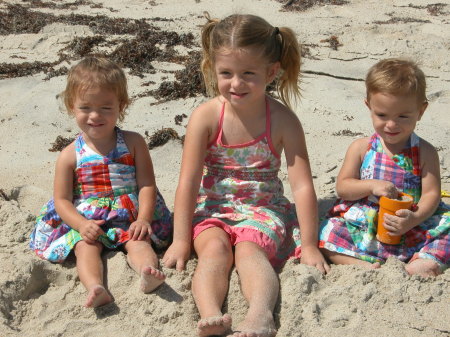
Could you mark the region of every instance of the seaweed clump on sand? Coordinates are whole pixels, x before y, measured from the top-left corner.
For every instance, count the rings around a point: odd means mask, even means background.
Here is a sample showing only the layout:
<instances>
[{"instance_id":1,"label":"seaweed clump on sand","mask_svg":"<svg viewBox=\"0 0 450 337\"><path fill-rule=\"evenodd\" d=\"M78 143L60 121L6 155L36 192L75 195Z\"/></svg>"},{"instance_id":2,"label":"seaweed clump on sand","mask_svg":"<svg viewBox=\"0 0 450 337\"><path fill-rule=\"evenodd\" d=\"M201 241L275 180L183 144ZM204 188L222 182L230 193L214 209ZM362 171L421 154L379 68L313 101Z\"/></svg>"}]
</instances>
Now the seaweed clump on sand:
<instances>
[{"instance_id":1,"label":"seaweed clump on sand","mask_svg":"<svg viewBox=\"0 0 450 337\"><path fill-rule=\"evenodd\" d=\"M149 137L147 130L145 133L148 139L148 147L150 150L159 146L161 146L165 144L170 140L178 140L182 142L183 144L183 141L184 137L180 137L178 133L172 128L163 128L155 132L150 136Z\"/></svg>"},{"instance_id":2,"label":"seaweed clump on sand","mask_svg":"<svg viewBox=\"0 0 450 337\"><path fill-rule=\"evenodd\" d=\"M47 151L53 152L57 152L61 151L71 143L73 142L75 138L70 138L63 137L59 135L56 139L54 143L51 144L52 147L48 149L50 150Z\"/></svg>"},{"instance_id":3,"label":"seaweed clump on sand","mask_svg":"<svg viewBox=\"0 0 450 337\"><path fill-rule=\"evenodd\" d=\"M419 6L411 4L410 3L408 7L409 7L417 9L427 9L430 15L435 16L447 14L444 10L444 9L447 5L448 4L441 3L437 3L435 4L429 4L425 6Z\"/></svg>"},{"instance_id":4,"label":"seaweed clump on sand","mask_svg":"<svg viewBox=\"0 0 450 337\"><path fill-rule=\"evenodd\" d=\"M163 81L157 90L151 91L151 94L155 96L155 98L165 101L182 98L193 97L200 93L206 95L205 89L203 85L202 76L200 71L201 53L197 51L192 51L189 55L185 69L175 72L176 81Z\"/></svg>"},{"instance_id":5,"label":"seaweed clump on sand","mask_svg":"<svg viewBox=\"0 0 450 337\"><path fill-rule=\"evenodd\" d=\"M283 3L283 10L288 11L305 11L312 7L316 6L331 5L343 5L348 3L350 1L340 0L287 0L289 1L283 0L279 0L277 1Z\"/></svg>"},{"instance_id":6,"label":"seaweed clump on sand","mask_svg":"<svg viewBox=\"0 0 450 337\"><path fill-rule=\"evenodd\" d=\"M321 40L320 42L324 43L328 42L329 43L329 47L334 50L338 50L338 46L339 47L344 45L340 43L337 36L333 35L330 38Z\"/></svg>"},{"instance_id":7,"label":"seaweed clump on sand","mask_svg":"<svg viewBox=\"0 0 450 337\"><path fill-rule=\"evenodd\" d=\"M348 129L344 129L337 132L332 133L333 136L353 136L351 137L358 136L364 136L364 134L360 132L354 132Z\"/></svg>"},{"instance_id":8,"label":"seaweed clump on sand","mask_svg":"<svg viewBox=\"0 0 450 337\"><path fill-rule=\"evenodd\" d=\"M33 64L23 66L15 64L0 64L2 77L13 77L31 75L43 70L56 76L57 72L52 68L62 62L73 59L79 59L95 53L95 49L100 47L106 50L108 46L113 51L109 52L103 51L101 55L109 58L124 67L132 69L129 73L142 77L144 72L154 72L151 62L156 60L160 61L182 63L186 62L186 56L181 56L175 51L174 46L181 45L188 47L192 47L194 43L193 33L181 34L171 31L161 31L161 29L150 24L144 19L111 18L103 15L94 16L77 14L63 15L56 15L30 10L30 6L55 8L53 3L44 3L40 1L32 1L29 7L7 4L0 18L0 35L28 33L39 33L44 26L57 22L70 25L82 25L90 27L95 36L85 37L77 37L65 48L59 52L59 60L53 63L34 62ZM77 1L71 4L71 8L80 5L89 5L89 1ZM116 38L106 38L112 35ZM130 39L129 35L135 36ZM127 35L125 38L120 35Z\"/></svg>"}]
</instances>

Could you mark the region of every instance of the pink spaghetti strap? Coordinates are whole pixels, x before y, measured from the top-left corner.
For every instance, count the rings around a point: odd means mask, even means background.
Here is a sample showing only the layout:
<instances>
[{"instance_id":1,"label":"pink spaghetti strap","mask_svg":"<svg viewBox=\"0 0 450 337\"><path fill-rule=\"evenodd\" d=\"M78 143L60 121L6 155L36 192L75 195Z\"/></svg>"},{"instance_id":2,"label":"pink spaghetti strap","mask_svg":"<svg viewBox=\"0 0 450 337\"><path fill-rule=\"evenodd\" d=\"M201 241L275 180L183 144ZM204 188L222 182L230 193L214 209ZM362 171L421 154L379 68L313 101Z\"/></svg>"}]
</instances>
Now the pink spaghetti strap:
<instances>
[{"instance_id":1,"label":"pink spaghetti strap","mask_svg":"<svg viewBox=\"0 0 450 337\"><path fill-rule=\"evenodd\" d=\"M225 106L225 101L222 105L221 111L218 124L218 128L215 136L212 141L208 144L208 148L212 146L213 145L218 143L222 136L222 129L224 116Z\"/></svg>"},{"instance_id":2,"label":"pink spaghetti strap","mask_svg":"<svg viewBox=\"0 0 450 337\"><path fill-rule=\"evenodd\" d=\"M281 158L280 154L277 152L272 142L271 131L271 114L270 112L269 101L266 96L266 130L265 132L267 141L270 149L274 156L275 156L279 159Z\"/></svg>"}]
</instances>

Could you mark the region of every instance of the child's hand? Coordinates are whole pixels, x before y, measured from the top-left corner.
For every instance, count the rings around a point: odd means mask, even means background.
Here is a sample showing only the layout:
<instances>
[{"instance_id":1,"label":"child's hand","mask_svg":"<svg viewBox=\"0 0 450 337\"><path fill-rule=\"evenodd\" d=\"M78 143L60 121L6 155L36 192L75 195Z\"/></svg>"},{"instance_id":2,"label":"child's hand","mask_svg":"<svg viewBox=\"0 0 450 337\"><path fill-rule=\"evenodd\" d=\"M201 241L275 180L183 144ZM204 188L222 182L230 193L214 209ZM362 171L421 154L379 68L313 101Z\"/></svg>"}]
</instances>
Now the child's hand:
<instances>
[{"instance_id":1,"label":"child's hand","mask_svg":"<svg viewBox=\"0 0 450 337\"><path fill-rule=\"evenodd\" d=\"M175 267L177 271L182 271L185 267L185 263L189 258L191 251L191 246L189 242L179 240L173 242L164 255L162 261L165 267L171 268Z\"/></svg>"},{"instance_id":2,"label":"child's hand","mask_svg":"<svg viewBox=\"0 0 450 337\"><path fill-rule=\"evenodd\" d=\"M380 180L373 180L372 194L379 197L384 196L388 198L395 199L398 197L398 191L393 183L388 181Z\"/></svg>"},{"instance_id":3,"label":"child's hand","mask_svg":"<svg viewBox=\"0 0 450 337\"><path fill-rule=\"evenodd\" d=\"M416 226L415 213L410 210L404 209L396 211L396 215L384 214L384 226L390 235L402 235L411 229Z\"/></svg>"},{"instance_id":4,"label":"child's hand","mask_svg":"<svg viewBox=\"0 0 450 337\"><path fill-rule=\"evenodd\" d=\"M150 225L148 221L138 219L131 224L128 231L129 233L129 238L132 240L145 240L152 232L151 226Z\"/></svg>"},{"instance_id":5,"label":"child's hand","mask_svg":"<svg viewBox=\"0 0 450 337\"><path fill-rule=\"evenodd\" d=\"M85 242L89 244L93 244L98 237L104 233L100 226L104 224L106 220L85 220L80 226L79 232Z\"/></svg>"},{"instance_id":6,"label":"child's hand","mask_svg":"<svg viewBox=\"0 0 450 337\"><path fill-rule=\"evenodd\" d=\"M301 258L301 263L316 267L320 272L324 273L328 273L330 270L330 268L324 257L318 248L314 246L314 247L307 248L309 247L302 247Z\"/></svg>"}]
</instances>

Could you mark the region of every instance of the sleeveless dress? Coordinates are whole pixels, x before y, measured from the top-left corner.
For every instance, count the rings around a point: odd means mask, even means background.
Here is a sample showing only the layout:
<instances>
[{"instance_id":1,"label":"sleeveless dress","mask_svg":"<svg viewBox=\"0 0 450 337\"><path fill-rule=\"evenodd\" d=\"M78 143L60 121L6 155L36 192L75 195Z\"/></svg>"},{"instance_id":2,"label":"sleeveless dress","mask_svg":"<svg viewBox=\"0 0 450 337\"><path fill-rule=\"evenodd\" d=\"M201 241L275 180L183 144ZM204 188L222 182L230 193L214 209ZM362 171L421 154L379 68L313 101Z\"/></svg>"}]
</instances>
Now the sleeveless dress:
<instances>
[{"instance_id":1,"label":"sleeveless dress","mask_svg":"<svg viewBox=\"0 0 450 337\"><path fill-rule=\"evenodd\" d=\"M364 198L357 201L351 201L338 200L329 212L328 216L321 224L319 246L335 252L347 255L373 263L378 262L384 263L388 257L393 256L404 262L411 261L418 258L427 258L436 261L442 270L448 267L450 260L450 206L445 204L441 201L435 213L425 221L404 234L399 245L392 245L379 242L376 238L377 213L379 208L377 201ZM420 147L420 139L414 132L410 137L406 148L391 158L384 152L379 135L375 133L371 138L360 171L361 180L368 179L379 179L393 182L397 189L413 196L416 205L421 198L421 174L419 153Z\"/></svg>"},{"instance_id":2,"label":"sleeveless dress","mask_svg":"<svg viewBox=\"0 0 450 337\"><path fill-rule=\"evenodd\" d=\"M80 133L75 140L76 160L76 168L74 174L73 204L79 213L88 219L105 220L105 222L101 227L105 234L98 237L98 241L108 248L115 249L129 240L128 233L129 225L136 220L138 213L138 192L135 174L134 160L125 143L122 131L116 127L117 139L117 145L108 155L102 156L91 149L85 142ZM63 262L77 243L82 239L80 234L62 221L56 211L53 198L42 209L36 220L35 228L31 235L30 247L39 257L54 262ZM152 230L151 239L155 248L165 248L171 239L172 229L171 213L167 208L161 195L158 190L155 210L151 226Z\"/></svg>"},{"instance_id":3,"label":"sleeveless dress","mask_svg":"<svg viewBox=\"0 0 450 337\"><path fill-rule=\"evenodd\" d=\"M272 146L270 130L271 126L269 105L266 101L266 130L262 135L251 141L244 144L234 145L226 145L222 143L222 130L225 107L225 102L222 107L217 134L214 140L208 147L204 165L203 174L193 220L193 236L194 240L203 230L213 227L220 227L229 234L231 245L244 241L250 241L259 245L267 252L269 260L275 268L280 268L289 256L300 256L300 233L294 205L283 195L283 186L278 174L281 163L280 156Z\"/></svg>"}]
</instances>

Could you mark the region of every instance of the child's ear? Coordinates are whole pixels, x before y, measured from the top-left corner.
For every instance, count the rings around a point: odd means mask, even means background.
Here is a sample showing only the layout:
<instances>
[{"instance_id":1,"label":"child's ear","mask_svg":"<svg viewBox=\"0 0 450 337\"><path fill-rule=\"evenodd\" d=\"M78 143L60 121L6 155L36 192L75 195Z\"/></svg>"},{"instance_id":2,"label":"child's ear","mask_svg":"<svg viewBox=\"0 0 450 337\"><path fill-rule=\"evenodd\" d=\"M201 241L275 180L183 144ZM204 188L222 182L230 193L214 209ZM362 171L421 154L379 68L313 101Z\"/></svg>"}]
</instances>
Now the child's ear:
<instances>
[{"instance_id":1,"label":"child's ear","mask_svg":"<svg viewBox=\"0 0 450 337\"><path fill-rule=\"evenodd\" d=\"M269 64L268 75L267 73L268 78L267 79L267 83L271 83L274 80L280 69L280 62L276 62L270 65Z\"/></svg>"},{"instance_id":2,"label":"child's ear","mask_svg":"<svg viewBox=\"0 0 450 337\"><path fill-rule=\"evenodd\" d=\"M368 107L369 111L370 109L370 103L367 98L364 100L365 105Z\"/></svg>"},{"instance_id":3,"label":"child's ear","mask_svg":"<svg viewBox=\"0 0 450 337\"><path fill-rule=\"evenodd\" d=\"M422 117L424 113L428 106L428 102L426 101L427 102L423 102L422 106L420 108L419 112L419 116L418 120L420 120Z\"/></svg>"}]
</instances>

